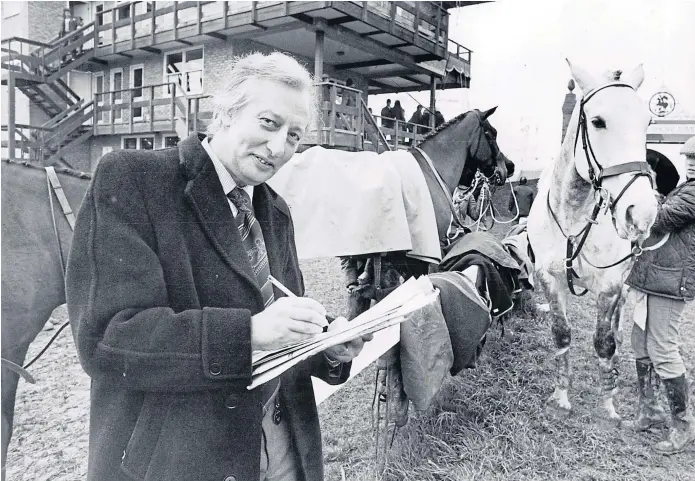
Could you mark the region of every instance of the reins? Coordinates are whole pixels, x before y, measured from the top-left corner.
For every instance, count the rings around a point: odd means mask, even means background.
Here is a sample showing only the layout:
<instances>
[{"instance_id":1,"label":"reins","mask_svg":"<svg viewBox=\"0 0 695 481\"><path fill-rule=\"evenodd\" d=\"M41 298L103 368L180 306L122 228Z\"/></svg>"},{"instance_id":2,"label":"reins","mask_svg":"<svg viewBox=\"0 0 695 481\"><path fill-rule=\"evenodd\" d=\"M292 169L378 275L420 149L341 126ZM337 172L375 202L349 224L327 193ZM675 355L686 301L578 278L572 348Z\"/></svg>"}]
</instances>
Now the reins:
<instances>
[{"instance_id":1,"label":"reins","mask_svg":"<svg viewBox=\"0 0 695 481\"><path fill-rule=\"evenodd\" d=\"M70 226L73 231L75 226L75 215L70 205L54 168L50 166L45 168L47 179L48 196L54 232L56 238L58 251L61 263L62 271L64 280L66 265L62 249L62 242L55 215L53 195L55 195ZM43 355L65 328L69 325L70 321L66 320L58 329L46 344L33 359L21 367L7 360L2 359L4 365L24 378L27 382L34 383L34 379L26 370Z\"/></svg>"},{"instance_id":2,"label":"reins","mask_svg":"<svg viewBox=\"0 0 695 481\"><path fill-rule=\"evenodd\" d=\"M579 120L574 145L575 153L579 138L582 137L582 147L586 155L590 182L598 198L590 216L586 218L587 222L583 228L575 235L569 235L565 233L551 205L549 190L547 197L547 207L554 221L567 241L566 246L565 268L567 284L571 293L577 296L582 296L588 293L588 288L579 294L575 291L574 280L580 278L574 267L574 261L579 257L592 227L598 223L597 218L605 204L605 211L614 210L617 203L628 189L639 177L644 176L648 177L653 185L649 164L645 161L634 161L604 168L597 159L590 142L584 105L598 92L609 87L627 87L635 90L631 85L620 82L610 82L590 91L580 103L580 109ZM664 244L668 235L657 244L648 248L643 248L633 242L631 252L617 261L605 266L597 266L588 261L584 255L580 257L591 266L597 269L606 269L614 267L631 258L640 256L644 251L653 250ZM617 176L626 173L635 173L630 181L626 184L615 198L611 200L611 193L601 184L605 178Z\"/></svg>"}]
</instances>

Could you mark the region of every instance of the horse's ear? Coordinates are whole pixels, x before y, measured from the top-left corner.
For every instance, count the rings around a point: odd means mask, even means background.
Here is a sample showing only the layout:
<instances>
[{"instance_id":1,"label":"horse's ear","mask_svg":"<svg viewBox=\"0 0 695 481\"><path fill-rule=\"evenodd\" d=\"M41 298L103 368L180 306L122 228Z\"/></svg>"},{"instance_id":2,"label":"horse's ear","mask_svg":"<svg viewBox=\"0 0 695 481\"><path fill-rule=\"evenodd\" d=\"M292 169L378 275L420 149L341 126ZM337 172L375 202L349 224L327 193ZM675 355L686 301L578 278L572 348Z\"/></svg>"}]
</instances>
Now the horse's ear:
<instances>
[{"instance_id":1,"label":"horse's ear","mask_svg":"<svg viewBox=\"0 0 695 481\"><path fill-rule=\"evenodd\" d=\"M638 66L626 75L624 76L623 81L632 86L636 90L638 89L644 80L645 76L644 70L643 68L643 64L639 64Z\"/></svg>"},{"instance_id":2,"label":"horse's ear","mask_svg":"<svg viewBox=\"0 0 695 481\"><path fill-rule=\"evenodd\" d=\"M498 107L499 106L496 106L486 111L481 113L481 116L483 120L485 120L495 113L495 112Z\"/></svg>"},{"instance_id":3,"label":"horse's ear","mask_svg":"<svg viewBox=\"0 0 695 481\"><path fill-rule=\"evenodd\" d=\"M571 71L572 76L575 80L583 92L585 93L589 91L598 84L595 78L585 70L578 66L573 64L567 59L566 59Z\"/></svg>"}]
</instances>

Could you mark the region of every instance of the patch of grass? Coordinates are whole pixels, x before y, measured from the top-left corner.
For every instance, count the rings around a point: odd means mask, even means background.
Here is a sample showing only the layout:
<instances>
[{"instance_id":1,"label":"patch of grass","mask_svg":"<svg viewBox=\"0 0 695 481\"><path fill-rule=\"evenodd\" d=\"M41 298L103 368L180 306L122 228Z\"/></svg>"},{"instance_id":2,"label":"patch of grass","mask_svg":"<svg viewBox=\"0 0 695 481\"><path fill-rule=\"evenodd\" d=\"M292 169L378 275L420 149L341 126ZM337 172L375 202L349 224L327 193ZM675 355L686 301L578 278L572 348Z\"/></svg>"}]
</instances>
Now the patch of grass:
<instances>
[{"instance_id":1,"label":"patch of grass","mask_svg":"<svg viewBox=\"0 0 695 481\"><path fill-rule=\"evenodd\" d=\"M436 399L426 412L414 412L411 406L409 423L397 433L393 447L388 451L386 467L380 479L390 480L446 481L463 480L495 480L670 481L695 480L691 466L695 458L695 448L671 458L653 454L648 445L659 440L663 433L638 434L623 428L607 429L598 425L593 416L599 398L597 358L592 343L595 313L595 297L591 295L571 300L569 312L572 321L573 341L571 353L574 376L570 396L574 411L566 418L558 419L545 412L545 401L552 392L555 369L549 318L535 310L536 303L545 301L535 294L528 294L506 320L504 338L498 328L491 328L479 366L447 379ZM325 453L326 480L340 480L344 471L346 480L378 479L375 460L375 434L370 421L375 370L370 368L320 407ZM615 402L618 410L625 419L633 419L637 394L631 347L625 343L619 349L621 376ZM690 304L683 330L685 363L692 368L695 340L695 309ZM329 286L322 281L312 288L318 299ZM312 264L309 269L333 269L330 262ZM629 339L629 326L624 326L625 338Z\"/></svg>"}]
</instances>

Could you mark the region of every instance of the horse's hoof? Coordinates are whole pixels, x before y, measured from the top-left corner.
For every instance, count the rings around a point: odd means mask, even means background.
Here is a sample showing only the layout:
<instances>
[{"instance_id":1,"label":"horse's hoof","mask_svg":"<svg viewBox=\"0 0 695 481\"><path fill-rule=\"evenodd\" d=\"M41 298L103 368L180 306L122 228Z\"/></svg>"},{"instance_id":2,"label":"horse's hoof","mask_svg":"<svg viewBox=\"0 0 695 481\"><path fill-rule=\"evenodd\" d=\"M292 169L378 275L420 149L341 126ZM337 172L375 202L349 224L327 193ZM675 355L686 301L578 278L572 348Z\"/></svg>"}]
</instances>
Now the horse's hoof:
<instances>
[{"instance_id":1,"label":"horse's hoof","mask_svg":"<svg viewBox=\"0 0 695 481\"><path fill-rule=\"evenodd\" d=\"M571 411L571 406L566 406L559 403L557 399L551 398L546 403L546 412L550 415L557 418L564 419L570 415Z\"/></svg>"},{"instance_id":2,"label":"horse's hoof","mask_svg":"<svg viewBox=\"0 0 695 481\"><path fill-rule=\"evenodd\" d=\"M615 413L608 413L603 410L598 410L595 416L597 425L601 428L605 430L612 430L616 429L621 428L622 422L622 418Z\"/></svg>"}]
</instances>

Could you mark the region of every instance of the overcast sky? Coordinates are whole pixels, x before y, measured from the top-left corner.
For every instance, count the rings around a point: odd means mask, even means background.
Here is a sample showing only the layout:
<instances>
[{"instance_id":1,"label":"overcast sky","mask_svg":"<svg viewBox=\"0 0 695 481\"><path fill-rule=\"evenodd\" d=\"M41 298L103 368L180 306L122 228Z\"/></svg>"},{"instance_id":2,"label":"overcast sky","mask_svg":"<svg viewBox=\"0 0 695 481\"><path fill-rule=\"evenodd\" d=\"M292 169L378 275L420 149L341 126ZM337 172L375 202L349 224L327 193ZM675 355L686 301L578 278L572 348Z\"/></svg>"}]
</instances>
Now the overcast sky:
<instances>
[{"instance_id":1,"label":"overcast sky","mask_svg":"<svg viewBox=\"0 0 695 481\"><path fill-rule=\"evenodd\" d=\"M640 63L644 64L646 78L639 92L646 102L656 91L666 90L672 93L678 105L672 116L695 117L695 0L663 0L659 2L643 0L503 0L454 10L450 22L450 37L474 51L472 59L472 84L470 89L456 89L437 93L437 103L447 119L471 108L485 109L496 105L500 106L491 120L499 132L500 147L514 160L530 168L543 166L558 153L561 131L561 107L570 75L565 57L597 74L609 69L621 69L627 72ZM417 104L406 93L387 97L401 100L408 119ZM369 101L375 112L379 111L385 102L385 96L376 96ZM428 91L413 95L428 106Z\"/></svg>"}]
</instances>

